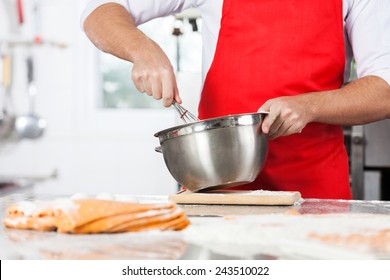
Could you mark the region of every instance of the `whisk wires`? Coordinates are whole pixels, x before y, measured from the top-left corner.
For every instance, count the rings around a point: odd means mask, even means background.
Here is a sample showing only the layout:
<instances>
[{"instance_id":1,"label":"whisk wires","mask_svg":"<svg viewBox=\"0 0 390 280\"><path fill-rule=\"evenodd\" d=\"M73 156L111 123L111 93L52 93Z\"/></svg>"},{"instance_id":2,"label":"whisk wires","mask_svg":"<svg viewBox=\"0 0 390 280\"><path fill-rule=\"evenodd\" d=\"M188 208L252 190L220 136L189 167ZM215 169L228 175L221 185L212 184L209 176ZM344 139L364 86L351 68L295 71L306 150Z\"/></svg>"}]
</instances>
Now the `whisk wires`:
<instances>
[{"instance_id":1,"label":"whisk wires","mask_svg":"<svg viewBox=\"0 0 390 280\"><path fill-rule=\"evenodd\" d=\"M199 121L199 119L193 114L178 103L174 100L172 104L174 104L173 105L180 115L180 117L184 123L190 123Z\"/></svg>"}]
</instances>

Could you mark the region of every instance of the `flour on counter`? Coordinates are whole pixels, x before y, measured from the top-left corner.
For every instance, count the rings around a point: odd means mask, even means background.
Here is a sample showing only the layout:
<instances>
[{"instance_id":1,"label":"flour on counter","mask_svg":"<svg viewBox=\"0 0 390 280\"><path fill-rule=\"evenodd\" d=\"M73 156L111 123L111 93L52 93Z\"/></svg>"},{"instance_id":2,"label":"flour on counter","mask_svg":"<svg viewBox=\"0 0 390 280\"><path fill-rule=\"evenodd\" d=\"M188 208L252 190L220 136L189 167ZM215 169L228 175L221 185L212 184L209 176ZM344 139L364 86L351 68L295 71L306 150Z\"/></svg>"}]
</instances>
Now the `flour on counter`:
<instances>
[{"instance_id":1,"label":"flour on counter","mask_svg":"<svg viewBox=\"0 0 390 280\"><path fill-rule=\"evenodd\" d=\"M208 194L224 196L226 195L235 194L249 196L257 196L255 195L262 196L288 196L292 194L297 192L276 191L260 190L254 190L250 191L246 190L245 191L235 190L215 190L215 191L195 193L199 195L205 194L203 195L208 195Z\"/></svg>"},{"instance_id":2,"label":"flour on counter","mask_svg":"<svg viewBox=\"0 0 390 280\"><path fill-rule=\"evenodd\" d=\"M234 193L236 193L242 195L251 195L268 196L284 196L289 195L293 192L277 191L259 190L255 190L251 191L242 191L244 192L238 191Z\"/></svg>"},{"instance_id":3,"label":"flour on counter","mask_svg":"<svg viewBox=\"0 0 390 280\"><path fill-rule=\"evenodd\" d=\"M23 213L23 215L28 216L33 216L38 213L42 212L43 209L52 208L52 209L56 209L68 212L70 211L77 210L77 206L76 205L73 201L72 199L62 198L58 198L60 199L55 199L52 201L22 201L15 204L17 208L17 210Z\"/></svg>"},{"instance_id":4,"label":"flour on counter","mask_svg":"<svg viewBox=\"0 0 390 280\"><path fill-rule=\"evenodd\" d=\"M106 192L104 193L100 193L96 195L89 195L82 193L77 193L73 194L70 198L75 200L82 199L91 199L93 198L103 200L108 200L126 202L139 202L137 198L136 197L132 195L122 194L114 194Z\"/></svg>"},{"instance_id":5,"label":"flour on counter","mask_svg":"<svg viewBox=\"0 0 390 280\"><path fill-rule=\"evenodd\" d=\"M4 259L8 258L15 259L60 259L69 260L88 259L86 260L97 259L107 260L124 259L129 260L133 259L137 260L144 259L154 260L165 259L177 259L183 254L186 249L186 244L181 238L181 232L152 230L140 233L139 232L116 234L114 236L109 234L91 235L71 235L57 234L52 232L19 231L11 230L5 230L6 240L0 239L1 248L0 255Z\"/></svg>"},{"instance_id":6,"label":"flour on counter","mask_svg":"<svg viewBox=\"0 0 390 280\"><path fill-rule=\"evenodd\" d=\"M276 214L267 214L252 216L237 216L223 219L219 218L195 218L191 220L192 224L188 229L183 232L187 242L206 247L220 254L235 256L239 256L243 258L248 258L248 252L254 258L260 254L290 258L347 259L367 259L390 258L390 220L388 216L371 214L347 214L296 215ZM355 243L346 242L330 243L315 237L340 236L338 240L359 234L369 240L382 231L388 232L380 249L369 242Z\"/></svg>"},{"instance_id":7,"label":"flour on counter","mask_svg":"<svg viewBox=\"0 0 390 280\"><path fill-rule=\"evenodd\" d=\"M72 195L71 195L70 199L76 200L81 199L86 199L90 198L90 196L86 194L82 193L76 193Z\"/></svg>"}]
</instances>

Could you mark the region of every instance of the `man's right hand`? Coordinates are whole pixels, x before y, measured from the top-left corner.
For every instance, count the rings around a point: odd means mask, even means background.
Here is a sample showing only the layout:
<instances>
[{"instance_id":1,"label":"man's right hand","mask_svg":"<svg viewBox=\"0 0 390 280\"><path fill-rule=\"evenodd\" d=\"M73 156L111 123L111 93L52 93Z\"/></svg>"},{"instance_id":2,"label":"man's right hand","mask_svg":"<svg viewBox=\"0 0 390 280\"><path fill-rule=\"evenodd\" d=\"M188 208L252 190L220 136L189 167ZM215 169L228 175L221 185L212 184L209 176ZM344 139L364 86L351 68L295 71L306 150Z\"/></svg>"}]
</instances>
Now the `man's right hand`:
<instances>
[{"instance_id":1,"label":"man's right hand","mask_svg":"<svg viewBox=\"0 0 390 280\"><path fill-rule=\"evenodd\" d=\"M154 42L148 38L146 38L140 42L140 47L134 56L133 62L134 64L132 74L132 79L138 91L142 93L145 92L147 95L152 96L157 100L163 99L163 105L167 107L171 106L174 99L179 103L182 102L180 97L178 91L174 70L168 58L160 47Z\"/></svg>"},{"instance_id":2,"label":"man's right hand","mask_svg":"<svg viewBox=\"0 0 390 280\"><path fill-rule=\"evenodd\" d=\"M179 103L182 102L178 92L177 85L173 68L169 60L163 51L158 45L139 30L136 26L134 20L124 7L115 3L108 3L98 7L88 16L84 22L84 30L91 41L101 50L123 59L134 63L132 75L132 79L138 91L144 92L158 100L163 98L163 105L167 107L171 106L174 99Z\"/></svg>"}]
</instances>

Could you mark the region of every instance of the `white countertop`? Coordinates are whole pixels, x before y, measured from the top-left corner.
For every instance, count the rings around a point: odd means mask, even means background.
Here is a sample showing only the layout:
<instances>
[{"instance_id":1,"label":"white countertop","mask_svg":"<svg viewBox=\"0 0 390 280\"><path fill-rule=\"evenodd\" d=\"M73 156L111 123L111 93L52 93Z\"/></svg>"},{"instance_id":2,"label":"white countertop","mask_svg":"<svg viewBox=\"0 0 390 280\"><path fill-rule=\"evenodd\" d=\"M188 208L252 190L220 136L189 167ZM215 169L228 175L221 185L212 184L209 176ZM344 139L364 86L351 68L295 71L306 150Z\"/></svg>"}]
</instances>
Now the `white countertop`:
<instances>
[{"instance_id":1,"label":"white countertop","mask_svg":"<svg viewBox=\"0 0 390 280\"><path fill-rule=\"evenodd\" d=\"M182 232L168 232L152 231L132 233L91 235L71 235L52 232L41 232L14 230L0 227L0 259L390 259L390 202L372 201L352 201L311 199L292 206L182 206L191 220L191 225ZM4 218L6 207L15 202L23 200L38 200L53 199L51 195L21 195L9 195L0 199L0 217ZM166 196L143 196L140 200L149 202L166 201Z\"/></svg>"}]
</instances>

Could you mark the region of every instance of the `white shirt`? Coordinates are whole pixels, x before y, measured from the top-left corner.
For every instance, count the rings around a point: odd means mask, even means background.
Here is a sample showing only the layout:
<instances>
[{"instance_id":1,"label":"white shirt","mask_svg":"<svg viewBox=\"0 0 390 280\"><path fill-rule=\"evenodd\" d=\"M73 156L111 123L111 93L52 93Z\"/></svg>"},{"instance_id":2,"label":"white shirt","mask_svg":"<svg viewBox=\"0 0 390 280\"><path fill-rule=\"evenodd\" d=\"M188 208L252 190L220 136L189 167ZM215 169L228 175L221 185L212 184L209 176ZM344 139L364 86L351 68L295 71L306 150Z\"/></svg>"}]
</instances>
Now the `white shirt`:
<instances>
[{"instance_id":1,"label":"white shirt","mask_svg":"<svg viewBox=\"0 0 390 280\"><path fill-rule=\"evenodd\" d=\"M390 85L390 0L343 0L343 6L346 62L344 79L347 81L350 74L350 63L353 56L356 60L357 74L359 78L369 75L375 75L381 77ZM152 19L177 13L189 8L194 7L198 8L202 14L202 35L203 41L202 60L202 76L204 82L205 76L209 69L213 59L217 43L221 20L223 0L116 0L112 1L102 0L92 0L88 4L83 13L81 20L82 24L89 14L100 5L111 2L117 3L125 7L134 18L137 25L141 24Z\"/></svg>"}]
</instances>

